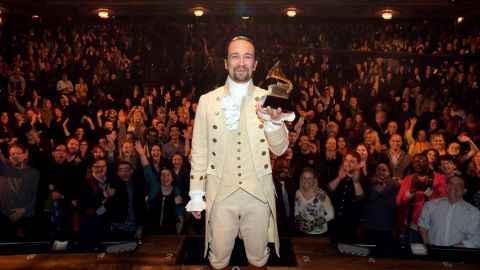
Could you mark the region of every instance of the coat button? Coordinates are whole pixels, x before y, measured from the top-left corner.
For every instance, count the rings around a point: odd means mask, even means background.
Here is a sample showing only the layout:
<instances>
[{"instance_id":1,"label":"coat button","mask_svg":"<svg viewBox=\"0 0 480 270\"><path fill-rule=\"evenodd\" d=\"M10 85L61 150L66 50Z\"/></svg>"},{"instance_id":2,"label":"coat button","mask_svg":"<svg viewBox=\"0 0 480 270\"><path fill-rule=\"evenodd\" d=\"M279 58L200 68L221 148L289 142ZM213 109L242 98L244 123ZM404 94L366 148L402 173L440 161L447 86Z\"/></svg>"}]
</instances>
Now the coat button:
<instances>
[{"instance_id":1,"label":"coat button","mask_svg":"<svg viewBox=\"0 0 480 270\"><path fill-rule=\"evenodd\" d=\"M213 154L211 155L216 156L216 153L214 152L211 153Z\"/></svg>"},{"instance_id":2,"label":"coat button","mask_svg":"<svg viewBox=\"0 0 480 270\"><path fill-rule=\"evenodd\" d=\"M241 173L238 173L238 176L241 176Z\"/></svg>"},{"instance_id":3,"label":"coat button","mask_svg":"<svg viewBox=\"0 0 480 270\"><path fill-rule=\"evenodd\" d=\"M261 143L265 142L265 139L261 139L260 142L263 142Z\"/></svg>"},{"instance_id":4,"label":"coat button","mask_svg":"<svg viewBox=\"0 0 480 270\"><path fill-rule=\"evenodd\" d=\"M266 151L262 151L262 155L265 156L266 155Z\"/></svg>"},{"instance_id":5,"label":"coat button","mask_svg":"<svg viewBox=\"0 0 480 270\"><path fill-rule=\"evenodd\" d=\"M213 138L213 142L216 143L217 141L217 139L215 138Z\"/></svg>"},{"instance_id":6,"label":"coat button","mask_svg":"<svg viewBox=\"0 0 480 270\"><path fill-rule=\"evenodd\" d=\"M213 125L213 129L217 129L217 125Z\"/></svg>"},{"instance_id":7,"label":"coat button","mask_svg":"<svg viewBox=\"0 0 480 270\"><path fill-rule=\"evenodd\" d=\"M238 149L237 148L237 152L240 152L242 150Z\"/></svg>"},{"instance_id":8,"label":"coat button","mask_svg":"<svg viewBox=\"0 0 480 270\"><path fill-rule=\"evenodd\" d=\"M255 97L255 101L259 101L261 99L259 97Z\"/></svg>"},{"instance_id":9,"label":"coat button","mask_svg":"<svg viewBox=\"0 0 480 270\"><path fill-rule=\"evenodd\" d=\"M263 129L264 125L262 124L260 124L259 127L261 129Z\"/></svg>"},{"instance_id":10,"label":"coat button","mask_svg":"<svg viewBox=\"0 0 480 270\"><path fill-rule=\"evenodd\" d=\"M237 135L240 136L241 134L241 132L238 132Z\"/></svg>"},{"instance_id":11,"label":"coat button","mask_svg":"<svg viewBox=\"0 0 480 270\"><path fill-rule=\"evenodd\" d=\"M240 169L242 167L239 165L236 167Z\"/></svg>"},{"instance_id":12,"label":"coat button","mask_svg":"<svg viewBox=\"0 0 480 270\"><path fill-rule=\"evenodd\" d=\"M216 167L213 165L211 165L211 169L214 169Z\"/></svg>"},{"instance_id":13,"label":"coat button","mask_svg":"<svg viewBox=\"0 0 480 270\"><path fill-rule=\"evenodd\" d=\"M268 167L268 164L265 164L264 167L266 169L268 169L269 165Z\"/></svg>"},{"instance_id":14,"label":"coat button","mask_svg":"<svg viewBox=\"0 0 480 270\"><path fill-rule=\"evenodd\" d=\"M242 181L237 182L239 183L240 186L242 183Z\"/></svg>"},{"instance_id":15,"label":"coat button","mask_svg":"<svg viewBox=\"0 0 480 270\"><path fill-rule=\"evenodd\" d=\"M240 160L240 157L237 157L237 160Z\"/></svg>"},{"instance_id":16,"label":"coat button","mask_svg":"<svg viewBox=\"0 0 480 270\"><path fill-rule=\"evenodd\" d=\"M220 113L218 111L214 113L217 117Z\"/></svg>"},{"instance_id":17,"label":"coat button","mask_svg":"<svg viewBox=\"0 0 480 270\"><path fill-rule=\"evenodd\" d=\"M190 175L190 179L194 179L194 175Z\"/></svg>"},{"instance_id":18,"label":"coat button","mask_svg":"<svg viewBox=\"0 0 480 270\"><path fill-rule=\"evenodd\" d=\"M238 144L239 145L242 143L239 141Z\"/></svg>"},{"instance_id":19,"label":"coat button","mask_svg":"<svg viewBox=\"0 0 480 270\"><path fill-rule=\"evenodd\" d=\"M218 97L217 96L216 101L220 101L221 99L222 98Z\"/></svg>"},{"instance_id":20,"label":"coat button","mask_svg":"<svg viewBox=\"0 0 480 270\"><path fill-rule=\"evenodd\" d=\"M199 176L201 177L198 179L203 180L203 176Z\"/></svg>"}]
</instances>

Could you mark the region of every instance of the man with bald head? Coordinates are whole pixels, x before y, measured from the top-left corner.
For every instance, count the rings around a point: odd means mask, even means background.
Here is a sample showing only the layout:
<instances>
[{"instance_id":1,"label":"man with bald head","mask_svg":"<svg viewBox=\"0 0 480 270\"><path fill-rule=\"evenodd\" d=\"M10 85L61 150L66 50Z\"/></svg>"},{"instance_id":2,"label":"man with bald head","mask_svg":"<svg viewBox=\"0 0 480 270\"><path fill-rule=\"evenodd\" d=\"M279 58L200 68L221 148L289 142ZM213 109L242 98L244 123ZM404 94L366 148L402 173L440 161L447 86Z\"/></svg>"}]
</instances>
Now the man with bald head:
<instances>
[{"instance_id":1,"label":"man with bald head","mask_svg":"<svg viewBox=\"0 0 480 270\"><path fill-rule=\"evenodd\" d=\"M253 85L252 76L257 66L254 44L250 39L241 36L230 40L225 65L228 75L225 85L202 96L199 101L196 113L191 150L192 160L190 179L190 200L186 207L195 217L200 220L202 211L206 209L206 232L205 251L208 255L212 269L227 269L236 237L240 235L244 242L250 269L265 269L269 254L268 242L274 242L277 255L279 255L279 239L276 225L275 190L270 162L269 151L280 157L287 149L289 142L284 120L293 121L294 113L284 113L281 109L263 108L260 103L261 97L267 95L267 91Z\"/></svg>"}]
</instances>

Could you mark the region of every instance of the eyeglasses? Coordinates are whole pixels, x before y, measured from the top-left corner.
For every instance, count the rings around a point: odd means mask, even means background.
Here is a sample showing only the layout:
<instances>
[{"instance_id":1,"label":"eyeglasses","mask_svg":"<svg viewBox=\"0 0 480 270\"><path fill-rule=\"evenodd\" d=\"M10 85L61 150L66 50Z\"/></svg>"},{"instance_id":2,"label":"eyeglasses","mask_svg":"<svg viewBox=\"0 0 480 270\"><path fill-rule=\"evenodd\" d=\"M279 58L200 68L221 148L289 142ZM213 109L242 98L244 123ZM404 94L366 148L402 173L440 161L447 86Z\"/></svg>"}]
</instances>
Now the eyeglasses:
<instances>
[{"instance_id":1,"label":"eyeglasses","mask_svg":"<svg viewBox=\"0 0 480 270\"><path fill-rule=\"evenodd\" d=\"M118 172L129 172L130 170L130 168L118 168Z\"/></svg>"},{"instance_id":2,"label":"eyeglasses","mask_svg":"<svg viewBox=\"0 0 480 270\"><path fill-rule=\"evenodd\" d=\"M91 167L95 168L93 169L102 169L108 167L105 165L96 165Z\"/></svg>"}]
</instances>

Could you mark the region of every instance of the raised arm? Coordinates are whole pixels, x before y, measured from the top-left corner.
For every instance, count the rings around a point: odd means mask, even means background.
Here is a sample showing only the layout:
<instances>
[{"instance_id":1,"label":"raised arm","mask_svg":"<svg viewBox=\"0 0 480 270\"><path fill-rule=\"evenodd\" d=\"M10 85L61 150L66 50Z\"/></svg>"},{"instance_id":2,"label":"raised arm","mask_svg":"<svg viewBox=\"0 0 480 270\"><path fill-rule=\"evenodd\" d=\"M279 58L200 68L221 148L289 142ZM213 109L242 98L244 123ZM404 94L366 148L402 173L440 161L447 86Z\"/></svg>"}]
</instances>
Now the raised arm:
<instances>
[{"instance_id":1,"label":"raised arm","mask_svg":"<svg viewBox=\"0 0 480 270\"><path fill-rule=\"evenodd\" d=\"M140 141L136 141L134 146L140 158L144 173L145 179L147 183L148 188L148 192L147 193L149 201L152 201L158 194L160 190L160 186L159 182L158 182L146 155L145 147L143 146L142 145Z\"/></svg>"}]
</instances>

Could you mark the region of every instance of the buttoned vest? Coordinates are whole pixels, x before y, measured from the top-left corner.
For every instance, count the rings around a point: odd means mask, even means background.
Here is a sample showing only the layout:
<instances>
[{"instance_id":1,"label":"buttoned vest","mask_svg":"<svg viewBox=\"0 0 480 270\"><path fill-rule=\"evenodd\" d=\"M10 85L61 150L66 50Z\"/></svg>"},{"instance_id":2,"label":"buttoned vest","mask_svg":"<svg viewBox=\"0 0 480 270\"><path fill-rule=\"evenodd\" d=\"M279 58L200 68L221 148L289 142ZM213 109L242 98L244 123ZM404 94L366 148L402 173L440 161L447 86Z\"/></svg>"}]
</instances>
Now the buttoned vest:
<instances>
[{"instance_id":1,"label":"buttoned vest","mask_svg":"<svg viewBox=\"0 0 480 270\"><path fill-rule=\"evenodd\" d=\"M240 188L243 189L250 194L263 202L267 202L266 198L258 182L255 171L254 160L252 156L249 138L246 125L246 117L245 108L246 96L242 100L238 130L234 131L228 131L228 135L226 140L227 150L222 178L221 179L219 191L215 199L216 202L220 202Z\"/></svg>"}]
</instances>

